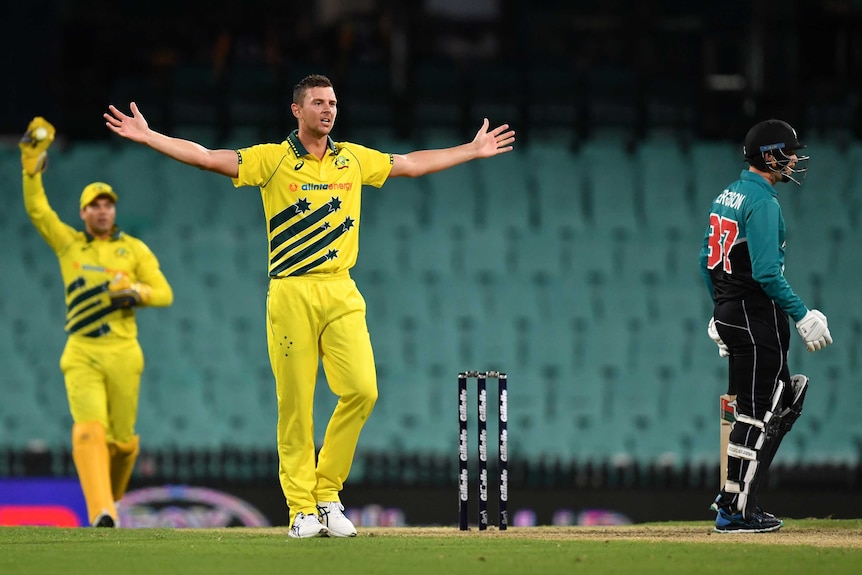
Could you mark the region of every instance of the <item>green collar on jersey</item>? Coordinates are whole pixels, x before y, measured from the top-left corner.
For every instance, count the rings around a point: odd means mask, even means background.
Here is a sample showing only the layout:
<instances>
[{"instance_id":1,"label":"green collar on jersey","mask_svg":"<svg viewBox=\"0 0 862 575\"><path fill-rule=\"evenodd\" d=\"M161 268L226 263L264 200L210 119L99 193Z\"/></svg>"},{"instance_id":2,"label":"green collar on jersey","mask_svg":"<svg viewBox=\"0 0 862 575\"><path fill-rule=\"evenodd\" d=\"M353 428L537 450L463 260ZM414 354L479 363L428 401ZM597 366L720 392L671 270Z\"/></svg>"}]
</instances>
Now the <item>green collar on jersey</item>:
<instances>
[{"instance_id":1,"label":"green collar on jersey","mask_svg":"<svg viewBox=\"0 0 862 575\"><path fill-rule=\"evenodd\" d=\"M112 240L118 240L122 233L121 229L116 225L114 225L110 238ZM86 230L84 232L88 243L94 241L95 237Z\"/></svg>"},{"instance_id":2,"label":"green collar on jersey","mask_svg":"<svg viewBox=\"0 0 862 575\"><path fill-rule=\"evenodd\" d=\"M295 129L288 137L286 140L291 149L298 159L310 154L298 138L298 129ZM331 151L333 155L337 155L338 149L331 137L327 136L327 146Z\"/></svg>"}]
</instances>

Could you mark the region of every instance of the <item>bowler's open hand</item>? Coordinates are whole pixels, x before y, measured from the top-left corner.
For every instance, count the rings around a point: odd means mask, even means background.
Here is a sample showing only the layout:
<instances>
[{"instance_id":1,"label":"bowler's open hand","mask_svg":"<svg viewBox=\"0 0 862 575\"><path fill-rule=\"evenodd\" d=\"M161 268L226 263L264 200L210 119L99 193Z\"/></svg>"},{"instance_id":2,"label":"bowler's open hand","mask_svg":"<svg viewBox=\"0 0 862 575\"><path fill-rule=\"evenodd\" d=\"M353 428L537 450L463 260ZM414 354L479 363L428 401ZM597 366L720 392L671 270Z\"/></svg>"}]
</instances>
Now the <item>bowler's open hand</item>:
<instances>
[{"instance_id":1,"label":"bowler's open hand","mask_svg":"<svg viewBox=\"0 0 862 575\"><path fill-rule=\"evenodd\" d=\"M503 124L490 131L488 130L489 126L489 120L485 118L482 126L477 133L473 141L477 148L477 157L484 158L511 151L513 148L512 144L515 140L515 134L514 130L510 130L508 124Z\"/></svg>"},{"instance_id":2,"label":"bowler's open hand","mask_svg":"<svg viewBox=\"0 0 862 575\"><path fill-rule=\"evenodd\" d=\"M131 102L130 107L132 117L121 112L113 105L109 105L109 111L102 115L106 121L106 126L115 133L130 140L140 143L145 143L147 133L149 129L147 121L140 112L135 102Z\"/></svg>"}]
</instances>

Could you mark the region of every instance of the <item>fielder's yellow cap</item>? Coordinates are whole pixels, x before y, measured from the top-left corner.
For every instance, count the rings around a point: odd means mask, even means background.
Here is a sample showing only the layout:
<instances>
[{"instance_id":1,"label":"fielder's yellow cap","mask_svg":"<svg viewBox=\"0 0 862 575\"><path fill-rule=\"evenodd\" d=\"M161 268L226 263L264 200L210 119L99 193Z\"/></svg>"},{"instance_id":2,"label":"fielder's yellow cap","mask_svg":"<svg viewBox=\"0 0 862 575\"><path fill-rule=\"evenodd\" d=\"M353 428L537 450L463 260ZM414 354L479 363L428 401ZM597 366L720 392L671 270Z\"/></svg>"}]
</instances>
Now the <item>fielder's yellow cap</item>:
<instances>
[{"instance_id":1,"label":"fielder's yellow cap","mask_svg":"<svg viewBox=\"0 0 862 575\"><path fill-rule=\"evenodd\" d=\"M102 182L95 182L86 186L81 194L80 203L80 208L82 209L99 197L109 197L116 204L118 197L110 185Z\"/></svg>"}]
</instances>

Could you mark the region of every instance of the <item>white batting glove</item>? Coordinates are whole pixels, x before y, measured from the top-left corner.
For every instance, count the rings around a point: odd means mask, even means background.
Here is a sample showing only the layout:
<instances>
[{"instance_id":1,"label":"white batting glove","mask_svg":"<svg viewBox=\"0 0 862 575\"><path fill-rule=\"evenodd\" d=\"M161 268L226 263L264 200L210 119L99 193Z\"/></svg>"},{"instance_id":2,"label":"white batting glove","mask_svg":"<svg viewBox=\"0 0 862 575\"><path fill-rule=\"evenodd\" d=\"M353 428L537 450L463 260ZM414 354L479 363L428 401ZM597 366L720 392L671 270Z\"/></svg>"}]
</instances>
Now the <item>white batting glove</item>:
<instances>
[{"instance_id":1,"label":"white batting glove","mask_svg":"<svg viewBox=\"0 0 862 575\"><path fill-rule=\"evenodd\" d=\"M828 326L827 318L818 310L814 309L808 311L801 321L796 323L797 330L805 342L808 351L813 352L822 349L827 345L833 342Z\"/></svg>"},{"instance_id":2,"label":"white batting glove","mask_svg":"<svg viewBox=\"0 0 862 575\"><path fill-rule=\"evenodd\" d=\"M717 345L719 349L719 353L720 357L729 357L729 350L727 346L723 341L719 335L715 326L715 321L713 316L709 322L707 332L709 336Z\"/></svg>"}]
</instances>

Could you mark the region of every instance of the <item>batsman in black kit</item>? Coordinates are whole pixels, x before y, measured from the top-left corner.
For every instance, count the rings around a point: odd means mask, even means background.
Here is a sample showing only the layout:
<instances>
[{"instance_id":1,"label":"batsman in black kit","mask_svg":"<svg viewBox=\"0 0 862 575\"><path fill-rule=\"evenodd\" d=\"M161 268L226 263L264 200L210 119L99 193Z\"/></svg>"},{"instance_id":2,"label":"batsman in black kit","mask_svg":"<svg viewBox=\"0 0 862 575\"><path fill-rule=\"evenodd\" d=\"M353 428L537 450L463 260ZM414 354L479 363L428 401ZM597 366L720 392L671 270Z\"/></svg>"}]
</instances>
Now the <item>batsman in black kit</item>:
<instances>
[{"instance_id":1,"label":"batsman in black kit","mask_svg":"<svg viewBox=\"0 0 862 575\"><path fill-rule=\"evenodd\" d=\"M787 364L791 318L810 352L832 343L826 317L817 310L808 308L793 291L783 274L785 254L785 223L777 197L776 184L786 182L800 185L806 174L808 157L797 153L803 148L794 129L784 121L773 119L755 124L745 137L744 156L750 167L714 199L700 255L700 267L714 304L714 314L708 325L708 335L718 344L720 356L729 358L730 387L736 394L736 420L731 431L727 452L727 474L723 488L711 507L717 514L715 528L717 532L766 532L779 530L783 521L759 507L758 497L775 454L783 438L800 415L809 379L803 375L791 375Z\"/></svg>"}]
</instances>

